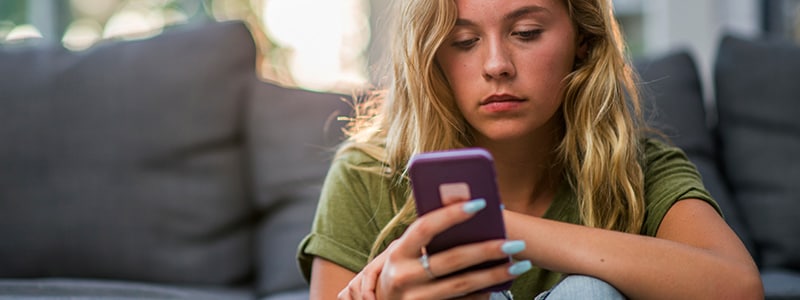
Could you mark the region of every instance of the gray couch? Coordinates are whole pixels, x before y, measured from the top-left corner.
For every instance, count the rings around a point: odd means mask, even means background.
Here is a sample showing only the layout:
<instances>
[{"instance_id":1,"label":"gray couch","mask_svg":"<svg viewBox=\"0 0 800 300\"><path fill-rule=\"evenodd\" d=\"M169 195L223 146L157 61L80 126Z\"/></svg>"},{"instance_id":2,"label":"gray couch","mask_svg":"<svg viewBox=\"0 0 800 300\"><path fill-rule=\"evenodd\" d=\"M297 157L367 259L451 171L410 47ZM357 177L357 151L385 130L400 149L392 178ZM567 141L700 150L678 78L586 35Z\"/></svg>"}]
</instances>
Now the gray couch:
<instances>
[{"instance_id":1,"label":"gray couch","mask_svg":"<svg viewBox=\"0 0 800 300\"><path fill-rule=\"evenodd\" d=\"M55 47L0 47L0 296L36 299L305 299L307 289L294 260L297 243L310 227L321 183L328 166L332 146L341 140L340 127L334 116L350 114L350 107L339 95L287 89L255 79L255 48L247 28L237 22L177 28L155 38L139 41L107 43L77 54ZM706 113L694 61L685 51L636 63L644 78L648 120L684 149L702 172L706 185L720 202L727 219L759 262L769 299L800 299L800 122L796 116L800 111L800 49L789 45L727 37L720 45L715 87L718 110Z\"/></svg>"},{"instance_id":2,"label":"gray couch","mask_svg":"<svg viewBox=\"0 0 800 300\"><path fill-rule=\"evenodd\" d=\"M701 85L693 58L687 51L679 51L655 58L638 61L637 67L642 76L648 121L667 135L673 143L683 148L701 172L705 185L720 204L727 221L740 236L760 267L767 299L800 299L800 47L783 42L764 40L749 40L729 35L721 38L714 68L714 101L716 108L708 111L704 108Z\"/></svg>"},{"instance_id":3,"label":"gray couch","mask_svg":"<svg viewBox=\"0 0 800 300\"><path fill-rule=\"evenodd\" d=\"M349 114L349 106L340 95L293 90L260 81L256 77L256 50L249 31L241 22L229 22L178 27L150 40L104 43L85 52L73 53L51 45L0 47L0 275L0 296L39 299L65 298L74 299L307 299L307 287L295 263L296 245L309 230L320 186L328 166L332 147L341 140L341 125L333 117Z\"/></svg>"}]
</instances>

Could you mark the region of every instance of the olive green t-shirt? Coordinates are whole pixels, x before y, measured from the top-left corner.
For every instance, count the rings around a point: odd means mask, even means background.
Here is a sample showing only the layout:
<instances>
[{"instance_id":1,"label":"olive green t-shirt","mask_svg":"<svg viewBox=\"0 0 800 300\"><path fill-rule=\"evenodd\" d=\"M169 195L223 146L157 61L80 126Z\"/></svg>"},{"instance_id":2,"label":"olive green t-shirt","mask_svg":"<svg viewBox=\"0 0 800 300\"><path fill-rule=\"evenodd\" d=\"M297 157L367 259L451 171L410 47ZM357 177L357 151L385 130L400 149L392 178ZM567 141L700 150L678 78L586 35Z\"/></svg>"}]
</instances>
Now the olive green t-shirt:
<instances>
[{"instance_id":1,"label":"olive green t-shirt","mask_svg":"<svg viewBox=\"0 0 800 300\"><path fill-rule=\"evenodd\" d=\"M369 170L380 170L381 163L361 152L352 151L337 158L332 164L323 186L321 197L311 232L300 244L298 250L298 260L305 278L310 278L312 260L316 255L357 273L366 265L370 250L380 231L389 221L405 199L409 188L406 184L395 198L399 202L394 209L390 199L387 178ZM662 219L673 204L681 199L696 198L707 202L720 212L716 203L705 189L695 167L681 150L652 139L644 140L644 158L646 215L641 235L655 236ZM511 291L516 299L532 299L536 295L550 288L560 280L562 274L535 267L514 281ZM576 195L567 183L562 183L543 218L571 223L580 224ZM398 228L389 240L397 239L406 228Z\"/></svg>"}]
</instances>

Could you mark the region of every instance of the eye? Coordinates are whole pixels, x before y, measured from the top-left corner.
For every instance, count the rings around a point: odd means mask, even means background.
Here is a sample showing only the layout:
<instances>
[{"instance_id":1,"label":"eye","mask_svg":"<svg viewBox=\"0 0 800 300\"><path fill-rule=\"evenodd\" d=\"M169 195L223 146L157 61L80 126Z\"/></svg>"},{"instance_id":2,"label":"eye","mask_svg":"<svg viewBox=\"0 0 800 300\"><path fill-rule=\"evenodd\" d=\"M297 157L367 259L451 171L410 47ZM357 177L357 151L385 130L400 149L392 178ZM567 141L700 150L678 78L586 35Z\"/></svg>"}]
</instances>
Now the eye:
<instances>
[{"instance_id":1,"label":"eye","mask_svg":"<svg viewBox=\"0 0 800 300\"><path fill-rule=\"evenodd\" d=\"M454 47L462 49L469 49L475 45L479 39L477 38L470 38L470 39L454 41L452 44Z\"/></svg>"},{"instance_id":2,"label":"eye","mask_svg":"<svg viewBox=\"0 0 800 300\"><path fill-rule=\"evenodd\" d=\"M532 30L518 31L512 32L512 36L518 36L523 40L533 40L540 36L543 30L539 29L536 29Z\"/></svg>"}]
</instances>

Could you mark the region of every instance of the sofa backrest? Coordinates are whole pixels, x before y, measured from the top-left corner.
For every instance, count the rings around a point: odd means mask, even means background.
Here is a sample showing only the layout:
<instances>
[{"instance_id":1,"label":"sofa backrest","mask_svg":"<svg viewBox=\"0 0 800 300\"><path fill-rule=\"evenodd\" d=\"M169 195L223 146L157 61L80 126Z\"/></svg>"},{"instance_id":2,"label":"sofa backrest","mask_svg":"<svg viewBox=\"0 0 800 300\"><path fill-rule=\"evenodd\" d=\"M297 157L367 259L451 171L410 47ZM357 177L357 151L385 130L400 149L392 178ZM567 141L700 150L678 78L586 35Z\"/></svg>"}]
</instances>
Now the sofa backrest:
<instances>
[{"instance_id":1,"label":"sofa backrest","mask_svg":"<svg viewBox=\"0 0 800 300\"><path fill-rule=\"evenodd\" d=\"M668 141L681 148L696 166L702 177L705 187L719 204L726 221L739 236L751 252L755 251L748 229L743 222L739 207L732 197L725 177L721 170L718 147L716 143L716 137L707 119L709 115L705 108L702 86L696 64L690 53L685 50L678 50L660 56L637 60L636 67L642 80L641 89L645 118L651 126L666 137Z\"/></svg>"},{"instance_id":2,"label":"sofa backrest","mask_svg":"<svg viewBox=\"0 0 800 300\"><path fill-rule=\"evenodd\" d=\"M709 191L720 204L727 221L742 239L762 270L800 270L800 194L800 120L797 116L800 111L800 47L786 42L746 39L726 35L720 42L714 73L715 109L709 116L713 123L707 121L696 67L690 53L682 51L651 59L637 61L637 68L642 76L649 122L667 134L675 144L681 147L698 168Z\"/></svg>"},{"instance_id":3,"label":"sofa backrest","mask_svg":"<svg viewBox=\"0 0 800 300\"><path fill-rule=\"evenodd\" d=\"M149 40L103 44L85 52L74 53L55 47L7 49L0 54L0 89L2 96L0 122L0 237L0 277L79 276L184 283L231 283L243 280L250 273L251 242L246 221L250 216L252 208L247 189L241 132L241 108L248 95L255 57L254 48L246 30L230 30L233 24L196 30L169 32Z\"/></svg>"},{"instance_id":4,"label":"sofa backrest","mask_svg":"<svg viewBox=\"0 0 800 300\"><path fill-rule=\"evenodd\" d=\"M262 82L256 78L256 51L250 32L240 21L180 27L148 40L106 43L78 53L52 47L0 47L0 145L0 277L82 277L185 284L254 285L261 294L306 286L295 264L295 247L309 228L332 146L341 139L340 123L329 121L350 108L341 95L299 91Z\"/></svg>"},{"instance_id":5,"label":"sofa backrest","mask_svg":"<svg viewBox=\"0 0 800 300\"><path fill-rule=\"evenodd\" d=\"M715 66L715 87L719 117L719 127L723 165L736 201L744 212L743 217L751 231L753 239L758 250L759 263L762 268L778 268L800 270L800 47L785 41L755 40L727 36L721 42Z\"/></svg>"}]
</instances>

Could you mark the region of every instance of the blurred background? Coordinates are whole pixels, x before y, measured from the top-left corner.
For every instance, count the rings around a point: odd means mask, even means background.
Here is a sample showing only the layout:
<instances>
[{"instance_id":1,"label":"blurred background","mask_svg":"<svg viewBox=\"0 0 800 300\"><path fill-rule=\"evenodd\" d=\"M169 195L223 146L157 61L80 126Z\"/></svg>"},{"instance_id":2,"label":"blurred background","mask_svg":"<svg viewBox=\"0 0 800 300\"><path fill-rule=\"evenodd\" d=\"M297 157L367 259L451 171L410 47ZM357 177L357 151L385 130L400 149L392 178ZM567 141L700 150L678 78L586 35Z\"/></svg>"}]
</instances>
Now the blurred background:
<instances>
[{"instance_id":1,"label":"blurred background","mask_svg":"<svg viewBox=\"0 0 800 300\"><path fill-rule=\"evenodd\" d=\"M253 32L262 56L260 71L265 79L310 90L343 92L348 93L381 81L381 70L369 66L378 66L385 52L385 37L391 34L386 27L385 13L391 0L0 0L0 45L10 45L39 43L57 43L72 51L81 51L108 40L148 38L180 24L226 20L245 20ZM697 59L704 81L709 79L717 45L723 33L729 33L751 38L769 37L791 40L800 45L800 0L614 0L614 9L625 33L633 57L658 55L680 48L689 49Z\"/></svg>"}]
</instances>

